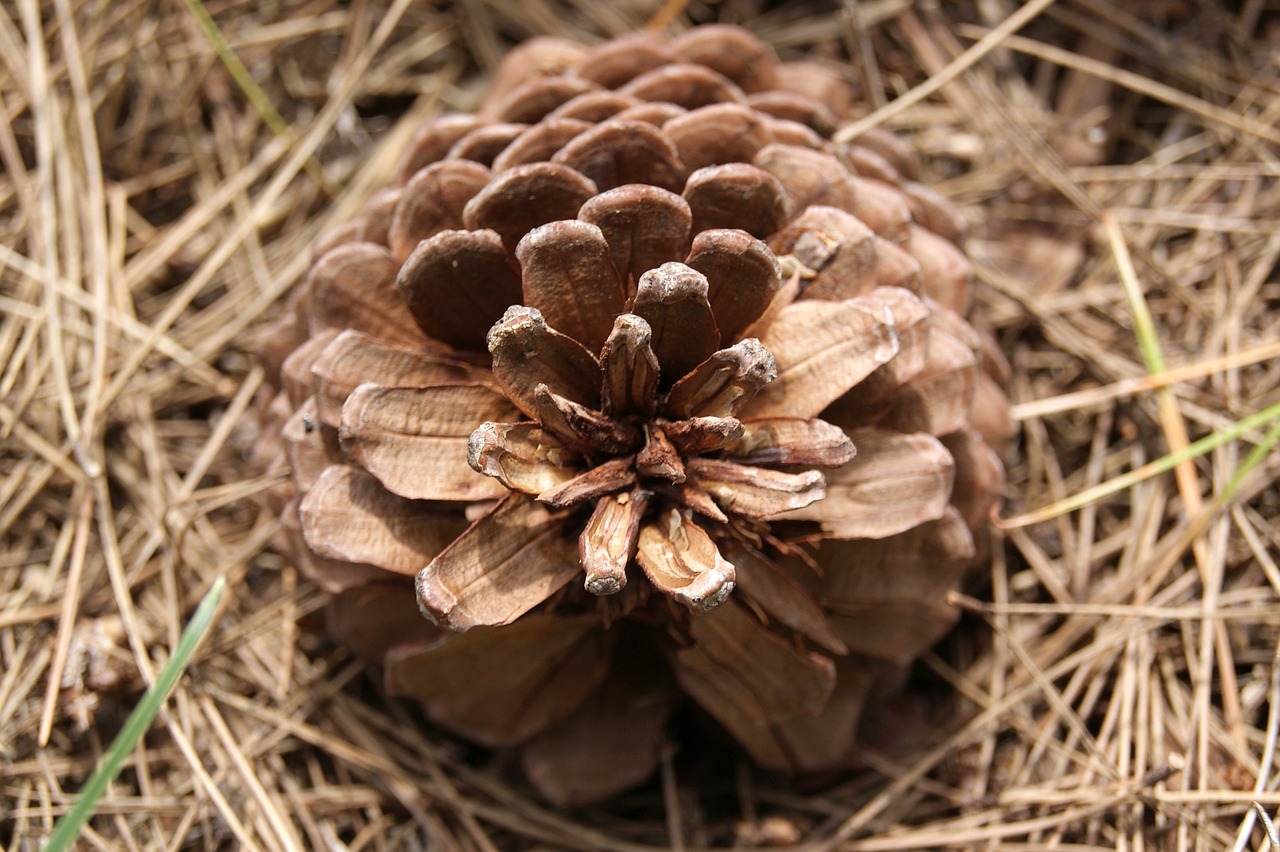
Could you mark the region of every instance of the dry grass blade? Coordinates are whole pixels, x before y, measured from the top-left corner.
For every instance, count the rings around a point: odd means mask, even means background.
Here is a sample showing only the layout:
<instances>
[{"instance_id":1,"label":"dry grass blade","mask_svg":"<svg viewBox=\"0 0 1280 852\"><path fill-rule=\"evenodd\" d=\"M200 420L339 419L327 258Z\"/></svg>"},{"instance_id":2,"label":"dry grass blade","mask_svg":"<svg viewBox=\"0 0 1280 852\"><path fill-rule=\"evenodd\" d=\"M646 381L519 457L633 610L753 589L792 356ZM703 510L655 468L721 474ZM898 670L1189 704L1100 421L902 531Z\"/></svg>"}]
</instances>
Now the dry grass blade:
<instances>
[{"instance_id":1,"label":"dry grass blade","mask_svg":"<svg viewBox=\"0 0 1280 852\"><path fill-rule=\"evenodd\" d=\"M314 0L303 9L236 0L204 6L217 48L187 13L133 0L110 4L23 0L0 7L0 521L0 847L46 843L94 768L124 760L82 836L86 847L156 850L203 844L244 848L643 849L752 846L783 838L803 849L1275 849L1280 587L1280 277L1280 89L1274 4L1072 0L833 3L534 0L512 3ZM307 267L315 237L348 219L392 174L418 120L431 111L473 109L479 80L514 39L541 34L595 41L644 27L676 29L707 19L748 23L791 59L804 51L858 82L862 119L843 131L850 138L878 125L909 133L927 183L964 207L985 311L1012 365L1013 414L1023 427L988 583L964 589L970 622L913 674L925 698L871 714L864 771L805 785L742 768L736 783L699 748L667 752L659 780L608 805L559 812L537 801L499 756L469 748L424 724L416 708L387 699L362 664L308 629L324 598L266 545L281 532L248 459L258 447L253 339ZM224 575L228 586L215 626L139 748L118 754L108 746L168 663L202 591Z\"/></svg>"},{"instance_id":2,"label":"dry grass blade","mask_svg":"<svg viewBox=\"0 0 1280 852\"><path fill-rule=\"evenodd\" d=\"M1107 65L1059 48L1011 35L1001 41L1004 47L1038 56L1068 68L1077 69L1092 75L1112 80L1133 90L1170 104L1186 112L1222 125L1233 131L1255 136L1273 143L1280 143L1280 132L1273 126L1244 115L1219 107L1174 88L1143 76ZM992 34L983 34L983 41Z\"/></svg>"},{"instance_id":3,"label":"dry grass blade","mask_svg":"<svg viewBox=\"0 0 1280 852\"><path fill-rule=\"evenodd\" d=\"M1280 418L1280 402L1240 421L1152 462L1093 487L1075 492L1069 497L1039 509L1009 518L1001 519L996 523L1003 529L1013 529L1053 519L1091 504L1103 498L1123 491L1154 476L1171 471L1176 471L1186 463L1206 454L1219 447L1244 437L1258 428L1264 427ZM1259 446L1268 447L1274 442L1264 440L1259 442Z\"/></svg>"},{"instance_id":4,"label":"dry grass blade","mask_svg":"<svg viewBox=\"0 0 1280 852\"><path fill-rule=\"evenodd\" d=\"M1055 0L1031 0L1005 19L998 27L987 33L964 54L903 96L844 128L834 138L839 142L849 141L920 103L966 72L992 51L998 49L1005 40L1054 4Z\"/></svg>"}]
</instances>

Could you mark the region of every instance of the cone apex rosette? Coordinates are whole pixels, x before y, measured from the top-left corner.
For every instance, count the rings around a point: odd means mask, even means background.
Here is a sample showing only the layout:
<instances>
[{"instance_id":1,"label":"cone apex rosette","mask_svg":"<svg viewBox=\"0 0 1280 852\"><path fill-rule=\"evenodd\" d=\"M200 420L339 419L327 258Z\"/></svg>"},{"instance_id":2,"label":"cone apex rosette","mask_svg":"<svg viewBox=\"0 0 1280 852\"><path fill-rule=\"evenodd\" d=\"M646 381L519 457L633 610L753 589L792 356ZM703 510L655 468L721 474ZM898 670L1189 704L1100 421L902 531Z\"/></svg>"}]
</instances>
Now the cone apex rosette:
<instances>
[{"instance_id":1,"label":"cone apex rosette","mask_svg":"<svg viewBox=\"0 0 1280 852\"><path fill-rule=\"evenodd\" d=\"M527 775L549 799L570 804L608 795L645 779L657 763L670 716L691 700L716 719L762 767L796 773L846 766L863 707L898 688L906 667L948 631L957 616L947 597L986 549L986 521L1004 480L1000 456L1013 433L1004 391L1008 368L972 307L971 271L960 245L964 218L919 179L910 144L879 129L844 145L830 139L852 107L848 87L824 65L783 62L746 31L716 25L669 39L639 34L591 48L540 38L510 53L477 115L439 117L421 127L392 187L374 197L357 218L319 241L313 267L261 344L274 394L263 403L265 464L293 472L272 496L283 518L279 548L329 594L327 629L381 666L390 692L420 701L433 722L492 748L519 748Z\"/></svg>"}]
</instances>

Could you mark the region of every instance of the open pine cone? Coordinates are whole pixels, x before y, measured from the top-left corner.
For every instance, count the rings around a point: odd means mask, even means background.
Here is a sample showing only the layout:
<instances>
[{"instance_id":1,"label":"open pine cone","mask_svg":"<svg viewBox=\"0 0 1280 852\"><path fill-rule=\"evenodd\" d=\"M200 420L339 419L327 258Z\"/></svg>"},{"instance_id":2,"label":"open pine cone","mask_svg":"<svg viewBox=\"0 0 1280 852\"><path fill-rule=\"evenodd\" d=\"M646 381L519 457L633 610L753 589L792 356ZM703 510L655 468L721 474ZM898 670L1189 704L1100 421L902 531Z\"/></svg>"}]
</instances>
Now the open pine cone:
<instances>
[{"instance_id":1,"label":"open pine cone","mask_svg":"<svg viewBox=\"0 0 1280 852\"><path fill-rule=\"evenodd\" d=\"M746 31L716 25L669 40L639 34L589 49L543 38L511 53L478 114L440 117L421 128L393 186L317 247L315 264L261 347L274 382L263 453L293 475L277 493L287 555L331 596L328 630L382 665L390 692L419 700L432 720L488 747L518 747L528 776L548 798L567 804L605 797L650 775L682 692L723 725L760 766L796 773L843 766L865 704L898 688L907 665L951 628L956 614L946 597L984 547L985 524L1004 477L997 452L1010 436L1003 363L989 336L969 323L971 270L957 244L963 220L939 195L919 185L911 146L881 130L842 145L830 141L851 100L839 76L813 63L783 63Z\"/></svg>"}]
</instances>

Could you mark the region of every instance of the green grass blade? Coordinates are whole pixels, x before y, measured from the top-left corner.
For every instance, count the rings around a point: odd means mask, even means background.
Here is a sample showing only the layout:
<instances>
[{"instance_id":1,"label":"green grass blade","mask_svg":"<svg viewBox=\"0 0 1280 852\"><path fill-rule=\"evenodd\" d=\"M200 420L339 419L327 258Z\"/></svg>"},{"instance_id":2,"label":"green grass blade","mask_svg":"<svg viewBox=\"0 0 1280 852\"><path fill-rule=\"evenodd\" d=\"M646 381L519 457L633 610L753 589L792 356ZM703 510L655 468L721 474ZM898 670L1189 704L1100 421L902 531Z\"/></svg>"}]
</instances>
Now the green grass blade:
<instances>
[{"instance_id":1,"label":"green grass blade","mask_svg":"<svg viewBox=\"0 0 1280 852\"><path fill-rule=\"evenodd\" d=\"M1151 374L1162 374L1166 369L1156 324L1152 316L1116 219L1110 212L1106 211L1102 216L1112 242L1112 251L1118 274L1129 304L1135 335L1147 371Z\"/></svg>"},{"instance_id":2,"label":"green grass blade","mask_svg":"<svg viewBox=\"0 0 1280 852\"><path fill-rule=\"evenodd\" d=\"M1013 529L1053 519L1128 488L1153 476L1168 472L1183 462L1194 459L1240 437L1248 431L1280 421L1280 403L1276 403L1243 419L1231 426L1203 437L1179 452L1168 454L1143 466L1081 491L1053 504L1011 518L999 520L996 525L1002 529ZM1262 461L1274 446L1276 437L1280 437L1273 425L1272 430L1247 458L1228 487L1230 493L1238 486L1240 479Z\"/></svg>"},{"instance_id":3,"label":"green grass blade","mask_svg":"<svg viewBox=\"0 0 1280 852\"><path fill-rule=\"evenodd\" d=\"M1231 498L1249 473L1266 459L1280 441L1280 422L1276 422L1265 436L1262 442L1254 447L1237 469L1222 491L1221 499L1225 502Z\"/></svg>"},{"instance_id":4,"label":"green grass blade","mask_svg":"<svg viewBox=\"0 0 1280 852\"><path fill-rule=\"evenodd\" d=\"M276 109L268 96L257 83L249 71L232 48L201 0L184 0L202 32L233 80L255 109L269 129L280 138L292 141L292 136L288 124ZM330 196L334 194L315 159L310 157L304 167L321 188Z\"/></svg>"},{"instance_id":5,"label":"green grass blade","mask_svg":"<svg viewBox=\"0 0 1280 852\"><path fill-rule=\"evenodd\" d=\"M201 0L185 0L186 5L196 20L202 32L235 82L273 132L281 136L288 136L288 125L275 108L266 94L258 85L247 68L234 51Z\"/></svg>"},{"instance_id":6,"label":"green grass blade","mask_svg":"<svg viewBox=\"0 0 1280 852\"><path fill-rule=\"evenodd\" d=\"M181 636L171 658L161 671L155 683L143 696L97 767L83 786L72 809L58 821L44 848L46 852L60 852L70 849L84 826L92 816L109 783L117 776L126 758L132 753L143 735L150 727L162 705L183 673L198 644L211 625L215 611L225 590L225 578L220 577L210 587Z\"/></svg>"}]
</instances>

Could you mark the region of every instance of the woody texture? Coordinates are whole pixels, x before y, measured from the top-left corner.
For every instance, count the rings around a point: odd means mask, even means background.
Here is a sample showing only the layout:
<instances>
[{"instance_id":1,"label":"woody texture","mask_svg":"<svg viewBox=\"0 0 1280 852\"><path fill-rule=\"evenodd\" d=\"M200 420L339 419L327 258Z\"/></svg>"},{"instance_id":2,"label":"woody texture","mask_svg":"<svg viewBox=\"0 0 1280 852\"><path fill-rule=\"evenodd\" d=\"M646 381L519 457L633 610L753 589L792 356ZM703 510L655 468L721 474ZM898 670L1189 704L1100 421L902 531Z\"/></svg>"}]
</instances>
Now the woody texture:
<instances>
[{"instance_id":1,"label":"woody texture","mask_svg":"<svg viewBox=\"0 0 1280 852\"><path fill-rule=\"evenodd\" d=\"M527 778L552 802L575 805L642 783L655 770L675 716L697 706L765 769L801 774L848 766L863 710L900 689L911 662L946 634L958 616L949 596L986 551L986 524L1004 479L1000 458L1013 433L1006 399L1007 365L972 310L972 283L959 212L919 180L911 143L878 128L846 142L837 131L855 107L840 74L814 62L783 62L746 31L714 25L668 39L640 34L589 48L541 38L510 53L477 114L440 116L421 127L390 188L375 196L357 218L316 245L314 265L260 345L273 385L263 407L262 465L291 473L272 495L282 519L279 549L328 594L325 628L381 668L388 692L418 701L431 721L483 746L517 750Z\"/></svg>"}]
</instances>

